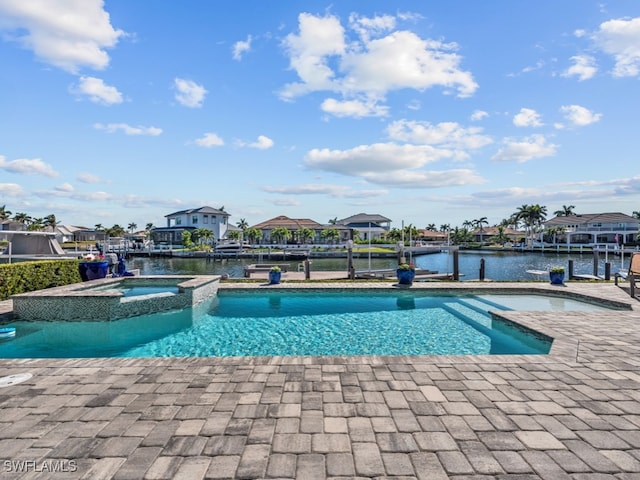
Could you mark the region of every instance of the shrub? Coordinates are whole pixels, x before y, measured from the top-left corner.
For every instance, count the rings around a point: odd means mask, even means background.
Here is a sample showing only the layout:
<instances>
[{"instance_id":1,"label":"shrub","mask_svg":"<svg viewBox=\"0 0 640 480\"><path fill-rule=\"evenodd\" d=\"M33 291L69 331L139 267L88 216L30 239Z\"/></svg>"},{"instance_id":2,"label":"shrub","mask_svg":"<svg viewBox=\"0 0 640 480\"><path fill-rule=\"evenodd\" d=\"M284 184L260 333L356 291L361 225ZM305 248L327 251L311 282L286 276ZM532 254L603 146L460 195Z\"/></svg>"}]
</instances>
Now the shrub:
<instances>
[{"instance_id":1,"label":"shrub","mask_svg":"<svg viewBox=\"0 0 640 480\"><path fill-rule=\"evenodd\" d=\"M11 295L80 282L80 278L77 260L48 260L46 261L35 261L21 262L9 264L0 264L0 300L7 300Z\"/></svg>"}]
</instances>

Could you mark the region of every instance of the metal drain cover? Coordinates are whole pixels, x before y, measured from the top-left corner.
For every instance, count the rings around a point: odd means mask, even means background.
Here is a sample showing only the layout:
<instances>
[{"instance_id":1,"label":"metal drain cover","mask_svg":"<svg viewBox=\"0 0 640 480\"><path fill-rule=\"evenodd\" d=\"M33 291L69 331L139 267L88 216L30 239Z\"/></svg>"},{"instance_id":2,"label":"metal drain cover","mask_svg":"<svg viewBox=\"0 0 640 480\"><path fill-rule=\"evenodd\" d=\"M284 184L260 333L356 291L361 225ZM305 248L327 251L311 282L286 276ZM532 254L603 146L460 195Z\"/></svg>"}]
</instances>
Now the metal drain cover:
<instances>
[{"instance_id":1,"label":"metal drain cover","mask_svg":"<svg viewBox=\"0 0 640 480\"><path fill-rule=\"evenodd\" d=\"M21 374L9 375L11 376L0 377L0 388L3 388L15 385L23 382L32 378L32 373L19 373Z\"/></svg>"}]
</instances>

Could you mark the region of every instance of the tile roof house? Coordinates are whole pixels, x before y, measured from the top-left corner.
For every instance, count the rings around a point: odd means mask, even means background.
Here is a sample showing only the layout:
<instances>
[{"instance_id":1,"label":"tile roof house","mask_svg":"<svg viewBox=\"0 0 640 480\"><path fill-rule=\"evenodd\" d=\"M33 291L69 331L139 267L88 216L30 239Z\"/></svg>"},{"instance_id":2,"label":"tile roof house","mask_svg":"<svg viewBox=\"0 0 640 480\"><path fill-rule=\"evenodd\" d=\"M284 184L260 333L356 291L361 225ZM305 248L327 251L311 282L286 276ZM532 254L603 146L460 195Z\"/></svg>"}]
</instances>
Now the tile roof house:
<instances>
[{"instance_id":1,"label":"tile roof house","mask_svg":"<svg viewBox=\"0 0 640 480\"><path fill-rule=\"evenodd\" d=\"M627 245L636 243L639 230L640 219L618 212L595 214L578 214L555 217L543 223L546 230L553 227L560 227L560 232L556 234L555 243L578 244L623 244Z\"/></svg>"},{"instance_id":2,"label":"tile roof house","mask_svg":"<svg viewBox=\"0 0 640 480\"><path fill-rule=\"evenodd\" d=\"M321 232L328 227L310 219L294 219L281 215L252 226L249 228L260 230L262 233L261 243L272 243L276 241L272 237L271 232L277 228L285 228L291 232L291 237L288 242L293 244L302 243L297 239L296 231L303 228L307 228L315 232L311 243L319 243L322 241Z\"/></svg>"}]
</instances>

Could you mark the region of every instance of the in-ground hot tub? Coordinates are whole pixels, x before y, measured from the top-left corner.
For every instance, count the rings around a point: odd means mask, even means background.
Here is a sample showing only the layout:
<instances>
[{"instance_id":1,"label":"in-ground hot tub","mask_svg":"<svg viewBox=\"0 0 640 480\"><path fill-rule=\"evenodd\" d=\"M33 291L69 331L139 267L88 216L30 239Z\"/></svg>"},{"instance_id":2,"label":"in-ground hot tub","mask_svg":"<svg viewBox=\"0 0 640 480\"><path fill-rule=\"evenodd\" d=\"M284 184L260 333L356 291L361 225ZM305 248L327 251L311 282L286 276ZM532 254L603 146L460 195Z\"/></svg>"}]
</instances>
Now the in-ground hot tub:
<instances>
[{"instance_id":1,"label":"in-ground hot tub","mask_svg":"<svg viewBox=\"0 0 640 480\"><path fill-rule=\"evenodd\" d=\"M21 320L59 320L66 321L89 320L104 321L193 307L216 295L218 288L220 276L186 275L171 275L167 276L143 276L110 278L46 289L12 296L14 315Z\"/></svg>"}]
</instances>

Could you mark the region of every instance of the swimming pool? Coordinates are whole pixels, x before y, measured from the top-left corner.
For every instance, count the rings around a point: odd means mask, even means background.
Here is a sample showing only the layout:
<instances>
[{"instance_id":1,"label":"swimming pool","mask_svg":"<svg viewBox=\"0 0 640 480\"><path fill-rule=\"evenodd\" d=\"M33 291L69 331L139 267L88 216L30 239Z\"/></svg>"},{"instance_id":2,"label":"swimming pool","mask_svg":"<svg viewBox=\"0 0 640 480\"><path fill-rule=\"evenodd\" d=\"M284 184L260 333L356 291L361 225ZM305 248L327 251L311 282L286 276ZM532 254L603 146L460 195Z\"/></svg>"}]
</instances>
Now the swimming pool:
<instances>
[{"instance_id":1,"label":"swimming pool","mask_svg":"<svg viewBox=\"0 0 640 480\"><path fill-rule=\"evenodd\" d=\"M56 322L13 322L5 326L16 327L16 337L0 342L0 358L134 357L275 356L308 355L457 355L480 354L544 354L549 352L553 339L528 329L494 317L488 312L502 310L598 310L607 308L557 296L459 293L455 295L409 290L405 291L293 290L254 291L225 289L209 300L193 308L103 322L90 321Z\"/></svg>"}]
</instances>

